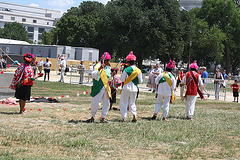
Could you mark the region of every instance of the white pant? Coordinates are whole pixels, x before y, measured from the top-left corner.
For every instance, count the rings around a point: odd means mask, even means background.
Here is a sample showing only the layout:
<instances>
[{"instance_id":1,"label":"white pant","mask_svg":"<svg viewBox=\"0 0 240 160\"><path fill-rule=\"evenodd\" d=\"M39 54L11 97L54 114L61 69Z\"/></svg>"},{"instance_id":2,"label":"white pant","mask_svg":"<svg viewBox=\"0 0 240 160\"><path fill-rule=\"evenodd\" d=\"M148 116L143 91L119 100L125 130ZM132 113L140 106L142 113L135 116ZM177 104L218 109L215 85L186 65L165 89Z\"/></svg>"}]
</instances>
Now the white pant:
<instances>
[{"instance_id":1,"label":"white pant","mask_svg":"<svg viewBox=\"0 0 240 160\"><path fill-rule=\"evenodd\" d=\"M101 115L102 118L105 118L108 112L110 104L110 101L107 95L107 92L104 86L103 86L101 90L96 96L92 97L91 104L91 113L93 118L94 118L98 110L99 104L102 99L102 101L103 103Z\"/></svg>"},{"instance_id":2,"label":"white pant","mask_svg":"<svg viewBox=\"0 0 240 160\"><path fill-rule=\"evenodd\" d=\"M196 97L198 96L188 95L186 97L187 99L185 103L186 105L186 116L190 118L192 118L192 117L194 114L195 107Z\"/></svg>"},{"instance_id":3,"label":"white pant","mask_svg":"<svg viewBox=\"0 0 240 160\"><path fill-rule=\"evenodd\" d=\"M65 69L61 69L61 75L60 82L64 82L64 77Z\"/></svg>"},{"instance_id":4,"label":"white pant","mask_svg":"<svg viewBox=\"0 0 240 160\"><path fill-rule=\"evenodd\" d=\"M160 95L158 94L156 101L155 110L155 115L157 115L157 114L160 110L163 104L163 117L166 118L168 114L169 110L169 105L171 97L172 96L168 96Z\"/></svg>"},{"instance_id":5,"label":"white pant","mask_svg":"<svg viewBox=\"0 0 240 160\"><path fill-rule=\"evenodd\" d=\"M122 91L120 99L120 112L121 114L123 119L126 119L127 115L127 109L129 105L129 107L130 111L132 115L136 116L137 115L135 102L136 100L137 92L131 92L127 90L122 90Z\"/></svg>"}]
</instances>

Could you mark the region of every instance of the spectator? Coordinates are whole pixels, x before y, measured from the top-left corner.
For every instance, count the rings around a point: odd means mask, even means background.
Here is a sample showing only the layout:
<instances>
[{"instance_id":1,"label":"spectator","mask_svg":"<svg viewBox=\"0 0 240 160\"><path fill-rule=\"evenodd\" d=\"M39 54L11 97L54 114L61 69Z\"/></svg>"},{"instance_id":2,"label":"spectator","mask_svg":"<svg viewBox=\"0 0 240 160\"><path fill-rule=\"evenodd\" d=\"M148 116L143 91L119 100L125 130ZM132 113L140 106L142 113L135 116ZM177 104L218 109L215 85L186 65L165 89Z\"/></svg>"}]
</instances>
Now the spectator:
<instances>
[{"instance_id":1,"label":"spectator","mask_svg":"<svg viewBox=\"0 0 240 160\"><path fill-rule=\"evenodd\" d=\"M224 80L222 84L221 83L221 88L222 86L224 90L226 86L226 78L231 79L231 77L226 74L226 70L223 70L222 75Z\"/></svg>"},{"instance_id":2,"label":"spectator","mask_svg":"<svg viewBox=\"0 0 240 160\"><path fill-rule=\"evenodd\" d=\"M42 73L42 68L44 63L42 59L41 58L38 64L38 67L39 73Z\"/></svg>"},{"instance_id":3,"label":"spectator","mask_svg":"<svg viewBox=\"0 0 240 160\"><path fill-rule=\"evenodd\" d=\"M2 58L4 57L1 55L0 56L0 67L1 69L6 68L6 60Z\"/></svg>"},{"instance_id":4,"label":"spectator","mask_svg":"<svg viewBox=\"0 0 240 160\"><path fill-rule=\"evenodd\" d=\"M85 67L83 63L83 60L81 60L80 64L78 66L80 77L79 84L83 84L84 74Z\"/></svg>"},{"instance_id":5,"label":"spectator","mask_svg":"<svg viewBox=\"0 0 240 160\"><path fill-rule=\"evenodd\" d=\"M154 80L155 80L157 76L163 72L163 71L159 64L156 64L156 67L152 73L154 74ZM156 84L154 81L154 86L153 89L154 87L153 92L154 94L156 89Z\"/></svg>"},{"instance_id":6,"label":"spectator","mask_svg":"<svg viewBox=\"0 0 240 160\"><path fill-rule=\"evenodd\" d=\"M117 74L118 68L114 67L116 68L112 68L111 71L111 81L108 82L111 89L111 95L110 102L110 106L109 110L111 110L112 108L113 103L116 103L116 98L117 88L121 86L121 84L122 84L120 79L118 75ZM118 109L114 107L113 106L113 110L117 110Z\"/></svg>"},{"instance_id":7,"label":"spectator","mask_svg":"<svg viewBox=\"0 0 240 160\"><path fill-rule=\"evenodd\" d=\"M183 73L184 69L185 68L181 68L177 76L178 77L177 80L177 86L175 87L178 87L182 80L184 76L184 71Z\"/></svg>"},{"instance_id":8,"label":"spectator","mask_svg":"<svg viewBox=\"0 0 240 160\"><path fill-rule=\"evenodd\" d=\"M36 61L35 57L33 61L31 64L32 68L34 72L35 77L36 75L37 68L38 62L39 61Z\"/></svg>"},{"instance_id":9,"label":"spectator","mask_svg":"<svg viewBox=\"0 0 240 160\"><path fill-rule=\"evenodd\" d=\"M219 100L219 97L220 85L224 80L222 75L220 71L218 70L220 69L216 69L214 76L214 82L215 96L215 100Z\"/></svg>"},{"instance_id":10,"label":"spectator","mask_svg":"<svg viewBox=\"0 0 240 160\"><path fill-rule=\"evenodd\" d=\"M64 84L64 77L66 66L66 59L65 61L64 57L61 57L60 67L61 73L61 77L59 81L59 82L63 82Z\"/></svg>"},{"instance_id":11,"label":"spectator","mask_svg":"<svg viewBox=\"0 0 240 160\"><path fill-rule=\"evenodd\" d=\"M149 74L149 78L147 86L148 87L150 88L149 91L153 91L154 80L154 76L153 71L154 71L154 67L152 64L151 68L148 73Z\"/></svg>"},{"instance_id":12,"label":"spectator","mask_svg":"<svg viewBox=\"0 0 240 160\"><path fill-rule=\"evenodd\" d=\"M49 77L51 64L51 60L50 62L48 57L47 57L45 62L44 63L44 68L45 66L44 70L45 74L44 75L44 82L46 79L46 74L48 76L48 80L49 82Z\"/></svg>"},{"instance_id":13,"label":"spectator","mask_svg":"<svg viewBox=\"0 0 240 160\"><path fill-rule=\"evenodd\" d=\"M238 104L239 91L238 92L239 88L238 81L237 78L234 83L234 84L231 85L232 90L233 88L233 93L234 101L232 102L237 102Z\"/></svg>"},{"instance_id":14,"label":"spectator","mask_svg":"<svg viewBox=\"0 0 240 160\"><path fill-rule=\"evenodd\" d=\"M92 74L93 68L92 63L89 63L89 71L90 69L88 76L88 84L90 82L90 78Z\"/></svg>"}]
</instances>

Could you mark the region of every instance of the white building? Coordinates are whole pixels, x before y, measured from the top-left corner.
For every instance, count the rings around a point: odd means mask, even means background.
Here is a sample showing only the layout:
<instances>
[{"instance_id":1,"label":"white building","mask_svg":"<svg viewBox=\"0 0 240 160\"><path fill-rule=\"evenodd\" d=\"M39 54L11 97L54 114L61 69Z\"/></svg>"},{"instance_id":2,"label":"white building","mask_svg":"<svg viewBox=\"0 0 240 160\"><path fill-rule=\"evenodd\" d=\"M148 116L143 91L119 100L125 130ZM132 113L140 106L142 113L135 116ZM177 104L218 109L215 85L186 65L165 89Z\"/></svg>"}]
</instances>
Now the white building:
<instances>
[{"instance_id":1,"label":"white building","mask_svg":"<svg viewBox=\"0 0 240 160\"><path fill-rule=\"evenodd\" d=\"M201 8L202 6L202 1L204 0L179 0L180 10L187 10L188 11L194 8Z\"/></svg>"},{"instance_id":2,"label":"white building","mask_svg":"<svg viewBox=\"0 0 240 160\"><path fill-rule=\"evenodd\" d=\"M37 43L41 41L41 36L44 31L49 31L53 28L55 28L56 22L60 19L62 15L61 11L47 9L31 6L17 4L5 2L0 1L0 27L3 28L5 23L8 22L16 22L20 23L27 29L28 33L28 38L34 42L35 43Z\"/></svg>"}]
</instances>

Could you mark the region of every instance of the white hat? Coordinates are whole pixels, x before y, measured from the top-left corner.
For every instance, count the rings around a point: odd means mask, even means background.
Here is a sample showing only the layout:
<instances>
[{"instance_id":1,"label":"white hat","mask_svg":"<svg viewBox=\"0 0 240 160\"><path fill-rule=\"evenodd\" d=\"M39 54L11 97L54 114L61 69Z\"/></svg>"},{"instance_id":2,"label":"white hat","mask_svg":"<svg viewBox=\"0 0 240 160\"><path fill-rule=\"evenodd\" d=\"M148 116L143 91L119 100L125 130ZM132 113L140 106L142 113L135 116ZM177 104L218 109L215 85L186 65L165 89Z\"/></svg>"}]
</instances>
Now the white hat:
<instances>
[{"instance_id":1,"label":"white hat","mask_svg":"<svg viewBox=\"0 0 240 160\"><path fill-rule=\"evenodd\" d=\"M89 63L89 65L92 65L92 63Z\"/></svg>"}]
</instances>

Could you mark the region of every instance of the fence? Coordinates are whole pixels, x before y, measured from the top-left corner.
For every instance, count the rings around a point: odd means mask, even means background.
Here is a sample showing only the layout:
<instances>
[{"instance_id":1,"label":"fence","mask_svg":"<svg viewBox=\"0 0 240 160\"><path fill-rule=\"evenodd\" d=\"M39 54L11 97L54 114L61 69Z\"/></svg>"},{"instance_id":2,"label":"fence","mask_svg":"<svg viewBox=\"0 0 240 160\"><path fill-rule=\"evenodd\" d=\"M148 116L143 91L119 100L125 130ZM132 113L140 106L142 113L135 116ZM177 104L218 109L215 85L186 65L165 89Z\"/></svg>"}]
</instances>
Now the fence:
<instances>
[{"instance_id":1,"label":"fence","mask_svg":"<svg viewBox=\"0 0 240 160\"><path fill-rule=\"evenodd\" d=\"M75 84L86 83L89 81L86 81L86 78L89 74L90 72L91 74L92 70L85 70L79 69L75 67L71 67L69 68L70 84ZM80 78L82 78L81 80L80 82ZM91 79L88 80L91 81Z\"/></svg>"}]
</instances>

